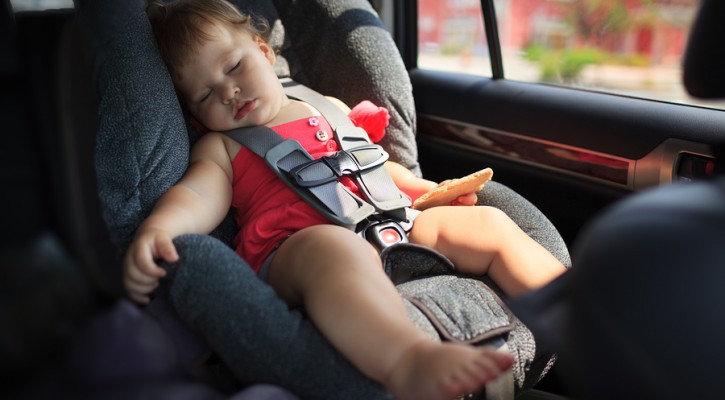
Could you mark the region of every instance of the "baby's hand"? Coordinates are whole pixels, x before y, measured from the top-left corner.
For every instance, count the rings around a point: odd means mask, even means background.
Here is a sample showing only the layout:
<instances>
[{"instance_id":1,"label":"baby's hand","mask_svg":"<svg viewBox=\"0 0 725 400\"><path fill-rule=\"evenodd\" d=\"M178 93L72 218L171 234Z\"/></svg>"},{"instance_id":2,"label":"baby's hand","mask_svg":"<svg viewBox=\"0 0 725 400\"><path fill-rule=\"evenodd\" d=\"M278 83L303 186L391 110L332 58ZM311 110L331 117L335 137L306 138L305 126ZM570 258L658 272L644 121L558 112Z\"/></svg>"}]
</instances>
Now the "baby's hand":
<instances>
[{"instance_id":1,"label":"baby's hand","mask_svg":"<svg viewBox=\"0 0 725 400\"><path fill-rule=\"evenodd\" d=\"M471 192L460 196L451 201L451 206L475 206L478 202L478 197L475 192Z\"/></svg>"},{"instance_id":2,"label":"baby's hand","mask_svg":"<svg viewBox=\"0 0 725 400\"><path fill-rule=\"evenodd\" d=\"M123 282L125 288L132 300L141 304L146 304L150 301L148 296L158 285L158 280L166 275L166 271L156 264L156 260L162 260L168 262L174 262L178 260L178 254L170 236L165 232L154 229L147 229L137 234L125 255L123 268L124 272Z\"/></svg>"},{"instance_id":3,"label":"baby's hand","mask_svg":"<svg viewBox=\"0 0 725 400\"><path fill-rule=\"evenodd\" d=\"M454 206L473 206L477 204L478 200L477 194L474 191L469 193L463 194L456 197L451 200L449 205ZM446 185L452 181L450 180L446 180L439 183L437 187L442 187Z\"/></svg>"},{"instance_id":4,"label":"baby's hand","mask_svg":"<svg viewBox=\"0 0 725 400\"><path fill-rule=\"evenodd\" d=\"M435 188L416 199L412 206L416 209L423 210L432 207L444 205L453 205L472 206L476 204L478 200L476 193L491 179L493 172L489 167L459 179L447 180L441 183Z\"/></svg>"}]
</instances>

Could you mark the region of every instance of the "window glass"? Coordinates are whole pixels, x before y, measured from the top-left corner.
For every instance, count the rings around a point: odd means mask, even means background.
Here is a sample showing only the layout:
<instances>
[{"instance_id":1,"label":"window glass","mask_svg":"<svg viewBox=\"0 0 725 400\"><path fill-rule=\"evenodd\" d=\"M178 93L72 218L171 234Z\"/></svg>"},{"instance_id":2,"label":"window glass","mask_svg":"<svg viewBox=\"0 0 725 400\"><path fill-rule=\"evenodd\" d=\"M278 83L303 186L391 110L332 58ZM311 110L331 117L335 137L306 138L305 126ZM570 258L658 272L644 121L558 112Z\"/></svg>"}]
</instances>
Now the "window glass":
<instances>
[{"instance_id":1,"label":"window glass","mask_svg":"<svg viewBox=\"0 0 725 400\"><path fill-rule=\"evenodd\" d=\"M725 101L703 101L690 97L683 89L681 64L690 28L694 20L700 0L495 0L505 78L520 81L543 82L678 103L693 104L725 109ZM419 0L419 67L463 72L491 76L479 0Z\"/></svg>"},{"instance_id":2,"label":"window glass","mask_svg":"<svg viewBox=\"0 0 725 400\"><path fill-rule=\"evenodd\" d=\"M489 76L491 75L491 68L483 23L480 0L418 0L418 66L422 68L460 72Z\"/></svg>"}]
</instances>

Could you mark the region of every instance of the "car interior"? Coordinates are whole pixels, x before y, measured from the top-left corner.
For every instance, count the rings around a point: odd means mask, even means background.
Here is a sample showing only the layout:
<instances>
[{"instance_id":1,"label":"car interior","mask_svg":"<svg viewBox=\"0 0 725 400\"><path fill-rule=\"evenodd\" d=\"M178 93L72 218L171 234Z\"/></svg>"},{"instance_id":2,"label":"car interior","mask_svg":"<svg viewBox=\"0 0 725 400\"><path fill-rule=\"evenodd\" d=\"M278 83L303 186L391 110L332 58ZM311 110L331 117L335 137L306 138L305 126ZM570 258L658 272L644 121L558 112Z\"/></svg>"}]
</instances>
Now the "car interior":
<instances>
[{"instance_id":1,"label":"car interior","mask_svg":"<svg viewBox=\"0 0 725 400\"><path fill-rule=\"evenodd\" d=\"M0 248L3 262L0 348L3 382L11 398L52 398L60 380L70 379L111 389L118 385L112 359L124 353L124 346L145 333L122 321L110 322L105 310L121 307L136 323L153 325L155 321L131 305L116 303L123 295L120 260L104 219L98 188L95 159L98 101L91 77L95 72L84 60L75 11L72 7L17 11L10 0L0 0L0 111L6 124L0 174L3 184L3 242ZM725 139L725 112L722 108L687 105L561 85L508 80L499 42L495 0L483 0L481 9L492 73L487 76L429 69L418 64L418 3L411 1L371 1L390 31L402 61L410 77L415 108L417 158L424 177L439 181L460 177L488 166L494 170L494 179L525 198L552 223L569 249L576 244L578 233L601 212L621 200L647 190L675 182L707 179L720 164L714 151ZM180 393L187 398L292 399L293 395L280 391L233 396L238 387L222 387L219 380L199 380L199 376L176 378L177 362L165 360L173 351L166 345L157 347L145 358L147 365L134 365L134 377L148 371L175 383L174 392L165 392L152 382L139 383L138 398L173 398ZM555 365L532 389L517 394L517 398L557 399L570 398ZM100 315L114 328L121 346L114 350L93 341L87 323ZM87 364L73 352L95 352L109 358L105 367ZM168 343L160 329L152 328L154 343ZM57 375L57 368L78 367L71 377ZM516 204L500 204L510 214L521 213ZM698 94L710 98L706 88ZM118 399L129 394L119 390Z\"/></svg>"},{"instance_id":2,"label":"car interior","mask_svg":"<svg viewBox=\"0 0 725 400\"><path fill-rule=\"evenodd\" d=\"M408 61L414 89L418 119L418 139L424 171L442 177L457 176L482 164L491 166L500 180L535 203L561 232L568 244L572 244L583 223L609 204L633 193L659 185L704 177L714 161L711 148L721 140L723 117L721 110L703 107L687 107L677 104L545 84L534 84L506 79L505 65L498 66L499 75L489 78L433 71L417 67L410 55ZM485 13L487 27L497 23L492 13ZM410 38L406 45L413 47Z\"/></svg>"}]
</instances>

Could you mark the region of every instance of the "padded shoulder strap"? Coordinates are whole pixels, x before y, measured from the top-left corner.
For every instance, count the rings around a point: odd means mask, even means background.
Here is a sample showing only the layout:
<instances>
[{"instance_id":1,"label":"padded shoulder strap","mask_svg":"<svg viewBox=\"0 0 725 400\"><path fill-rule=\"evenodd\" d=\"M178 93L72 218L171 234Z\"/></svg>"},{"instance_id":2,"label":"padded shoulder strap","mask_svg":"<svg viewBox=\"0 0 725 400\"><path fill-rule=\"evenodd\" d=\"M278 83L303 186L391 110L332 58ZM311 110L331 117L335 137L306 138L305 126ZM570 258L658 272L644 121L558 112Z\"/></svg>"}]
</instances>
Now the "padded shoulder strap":
<instances>
[{"instance_id":1,"label":"padded shoulder strap","mask_svg":"<svg viewBox=\"0 0 725 400\"><path fill-rule=\"evenodd\" d=\"M318 110L328 121L334 132L335 137L341 149L350 152L363 146L371 144L369 137L364 129L354 126L346 114L331 101L318 92L311 89L288 78L283 78L281 82L288 96L295 99L306 102ZM357 179L358 183L368 200L377 209L401 221L407 220L405 209L411 205L410 201L396 186L385 168L371 168L359 172ZM367 165L371 162L360 157L372 152L357 152L355 156L359 164Z\"/></svg>"},{"instance_id":2,"label":"padded shoulder strap","mask_svg":"<svg viewBox=\"0 0 725 400\"><path fill-rule=\"evenodd\" d=\"M342 150L335 155L315 160L296 140L285 140L269 127L259 127L236 129L225 133L264 159L268 166L289 186L311 205L336 223L355 230L358 224L379 211L399 221L407 221L406 207L410 206L410 200L401 193L384 167L389 155L380 146L371 144L368 135L364 130L353 125L345 113L322 95L289 79L281 80L289 97L306 102L319 110L329 122ZM356 180L365 200L355 195L337 180L343 176L349 176Z\"/></svg>"}]
</instances>

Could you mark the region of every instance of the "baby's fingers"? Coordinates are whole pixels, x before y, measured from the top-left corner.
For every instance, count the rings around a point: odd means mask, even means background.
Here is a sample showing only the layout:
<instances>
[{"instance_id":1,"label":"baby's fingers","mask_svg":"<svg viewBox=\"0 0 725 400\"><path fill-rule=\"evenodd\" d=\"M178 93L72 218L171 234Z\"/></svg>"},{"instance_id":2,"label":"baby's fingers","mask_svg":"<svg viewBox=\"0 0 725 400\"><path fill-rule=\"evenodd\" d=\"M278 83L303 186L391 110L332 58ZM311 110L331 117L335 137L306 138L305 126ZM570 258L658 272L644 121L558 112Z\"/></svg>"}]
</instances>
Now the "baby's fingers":
<instances>
[{"instance_id":1,"label":"baby's fingers","mask_svg":"<svg viewBox=\"0 0 725 400\"><path fill-rule=\"evenodd\" d=\"M157 239L156 244L157 253L157 257L164 261L171 263L178 261L179 257L175 247L171 239L167 237L162 238L164 239Z\"/></svg>"},{"instance_id":2,"label":"baby's fingers","mask_svg":"<svg viewBox=\"0 0 725 400\"><path fill-rule=\"evenodd\" d=\"M148 286L156 284L160 278L145 271L146 270L142 270L140 265L137 264L134 266L126 269L125 274L125 278L128 283L135 283L135 284ZM152 273L156 272L156 270L161 268L157 267L153 267Z\"/></svg>"},{"instance_id":3,"label":"baby's fingers","mask_svg":"<svg viewBox=\"0 0 725 400\"><path fill-rule=\"evenodd\" d=\"M160 236L154 238L152 242L148 244L147 250L135 252L133 262L141 272L156 279L164 277L167 273L164 269L158 266L157 261L163 261L172 263L178 261L178 254L172 241L168 236Z\"/></svg>"},{"instance_id":4,"label":"baby's fingers","mask_svg":"<svg viewBox=\"0 0 725 400\"><path fill-rule=\"evenodd\" d=\"M151 302L151 298L147 295L143 293L127 289L128 297L130 297L133 302L139 304L147 304Z\"/></svg>"},{"instance_id":5,"label":"baby's fingers","mask_svg":"<svg viewBox=\"0 0 725 400\"><path fill-rule=\"evenodd\" d=\"M158 285L158 280L151 284L142 284L128 280L126 280L125 284L126 290L130 298L134 301L141 304L146 304L150 301L148 294L154 291Z\"/></svg>"},{"instance_id":6,"label":"baby's fingers","mask_svg":"<svg viewBox=\"0 0 725 400\"><path fill-rule=\"evenodd\" d=\"M147 251L142 251L134 254L133 257L132 262L135 267L130 269L129 273L133 280L141 283L146 282L149 278L155 281L164 276L165 276L165 270L157 265L155 261L155 253L154 249L150 249ZM143 275L144 279L138 279Z\"/></svg>"},{"instance_id":7,"label":"baby's fingers","mask_svg":"<svg viewBox=\"0 0 725 400\"><path fill-rule=\"evenodd\" d=\"M452 205L465 206L472 206L477 204L478 200L476 193L468 193L468 194L457 197L451 204Z\"/></svg>"}]
</instances>

